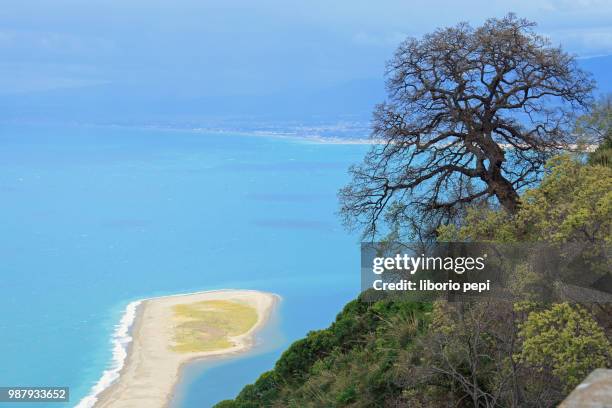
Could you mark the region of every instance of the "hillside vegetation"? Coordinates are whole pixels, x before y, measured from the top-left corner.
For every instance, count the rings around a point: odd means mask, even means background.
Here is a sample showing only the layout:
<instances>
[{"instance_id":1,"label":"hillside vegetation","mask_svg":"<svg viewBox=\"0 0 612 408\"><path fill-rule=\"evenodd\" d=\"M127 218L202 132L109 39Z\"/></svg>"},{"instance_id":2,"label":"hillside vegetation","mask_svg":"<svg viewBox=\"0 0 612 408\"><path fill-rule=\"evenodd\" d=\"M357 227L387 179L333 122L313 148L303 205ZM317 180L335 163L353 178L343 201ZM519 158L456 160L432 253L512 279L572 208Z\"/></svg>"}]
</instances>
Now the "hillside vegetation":
<instances>
[{"instance_id":1,"label":"hillside vegetation","mask_svg":"<svg viewBox=\"0 0 612 408\"><path fill-rule=\"evenodd\" d=\"M554 407L592 370L599 367L610 367L612 362L612 311L610 305L584 305L568 303L540 304L536 302L455 304L443 303L413 303L406 301L384 300L369 304L357 299L348 304L329 328L311 333L284 352L272 370L263 374L254 384L246 386L236 398L216 404L217 408L294 407ZM461 222L439 228L439 240L536 241L561 242L584 241L612 243L612 169L607 160L600 160L610 154L609 139L587 160L571 156L559 156L549 162L547 173L540 185L522 194L520 211L512 215L498 208L480 207L470 210Z\"/></svg>"},{"instance_id":2,"label":"hillside vegetation","mask_svg":"<svg viewBox=\"0 0 612 408\"><path fill-rule=\"evenodd\" d=\"M432 305L397 301L381 301L370 304L357 299L347 304L334 323L327 329L312 332L305 338L294 343L284 352L273 370L265 373L253 384L245 387L235 401L226 401L216 404L217 408L242 407L290 407L381 406L390 399L399 397L403 391L401 385L394 382L395 367L402 350L409 349L414 343L414 339L426 330L431 320Z\"/></svg>"},{"instance_id":3,"label":"hillside vegetation","mask_svg":"<svg viewBox=\"0 0 612 408\"><path fill-rule=\"evenodd\" d=\"M597 274L597 283L611 284L612 272L609 257L612 238L612 106L609 96L592 105L593 83L571 57L532 31L534 24L510 14L502 19L491 19L477 29L465 24L438 30L420 40L410 39L401 44L392 62L387 85L391 104L381 104L374 115L374 135L384 142L373 145L363 164L352 168L353 181L340 192L341 214L348 226L359 226L367 236L376 236L382 226L393 232L386 239L396 241L403 231L425 240L508 243L544 242L552 246L570 244L579 249L564 255L569 263L579 259L581 267L571 272L582 276L583 264ZM467 302L413 302L396 298L367 303L361 297L348 304L329 328L309 333L283 353L273 369L242 390L236 399L220 402L215 408L296 407L534 408L555 406L595 368L612 367L612 304L567 302L567 297L550 290L552 297L528 296L515 302L489 299ZM540 276L534 276L532 266L525 261L508 269L516 293L538 294L530 289ZM581 143L580 135L586 143L600 146L589 154L559 154L559 148ZM508 90L498 87L499 83L514 85ZM546 96L559 98L551 106ZM527 123L516 119L528 115Z\"/></svg>"}]
</instances>

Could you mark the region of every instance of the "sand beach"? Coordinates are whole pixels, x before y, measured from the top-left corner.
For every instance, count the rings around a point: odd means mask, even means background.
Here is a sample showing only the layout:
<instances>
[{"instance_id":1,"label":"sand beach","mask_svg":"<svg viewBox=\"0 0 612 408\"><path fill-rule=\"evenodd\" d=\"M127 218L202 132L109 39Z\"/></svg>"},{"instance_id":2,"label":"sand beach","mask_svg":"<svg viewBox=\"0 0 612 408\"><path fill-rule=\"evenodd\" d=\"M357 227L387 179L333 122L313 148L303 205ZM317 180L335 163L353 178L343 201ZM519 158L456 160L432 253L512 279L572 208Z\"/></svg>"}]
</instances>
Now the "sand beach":
<instances>
[{"instance_id":1,"label":"sand beach","mask_svg":"<svg viewBox=\"0 0 612 408\"><path fill-rule=\"evenodd\" d=\"M147 299L139 304L131 331L132 341L128 349L128 356L117 380L97 396L96 408L129 408L143 407L152 408L168 406L184 365L195 360L247 352L253 345L255 332L267 322L273 308L280 298L273 294L248 290L220 290Z\"/></svg>"}]
</instances>

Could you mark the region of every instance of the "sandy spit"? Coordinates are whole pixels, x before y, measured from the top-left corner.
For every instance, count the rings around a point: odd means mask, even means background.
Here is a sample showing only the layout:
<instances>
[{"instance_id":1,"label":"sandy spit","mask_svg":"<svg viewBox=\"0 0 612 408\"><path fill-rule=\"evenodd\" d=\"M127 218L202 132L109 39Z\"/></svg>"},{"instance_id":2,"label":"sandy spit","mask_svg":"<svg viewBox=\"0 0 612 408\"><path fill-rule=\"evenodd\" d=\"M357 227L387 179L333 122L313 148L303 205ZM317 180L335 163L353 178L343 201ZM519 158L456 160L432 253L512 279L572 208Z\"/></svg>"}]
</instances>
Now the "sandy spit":
<instances>
[{"instance_id":1,"label":"sandy spit","mask_svg":"<svg viewBox=\"0 0 612 408\"><path fill-rule=\"evenodd\" d=\"M120 377L97 397L94 408L160 408L168 406L184 365L195 360L247 352L253 345L254 335L268 320L272 310L280 298L273 294L249 290L219 290L161 297L143 300L138 306L137 313L132 329L132 339L125 364L120 373ZM233 346L222 350L193 353L178 353L170 350L174 329L173 325L172 306L179 304L198 302L207 300L235 300L245 302L257 310L258 318L257 322L247 333L231 338Z\"/></svg>"}]
</instances>

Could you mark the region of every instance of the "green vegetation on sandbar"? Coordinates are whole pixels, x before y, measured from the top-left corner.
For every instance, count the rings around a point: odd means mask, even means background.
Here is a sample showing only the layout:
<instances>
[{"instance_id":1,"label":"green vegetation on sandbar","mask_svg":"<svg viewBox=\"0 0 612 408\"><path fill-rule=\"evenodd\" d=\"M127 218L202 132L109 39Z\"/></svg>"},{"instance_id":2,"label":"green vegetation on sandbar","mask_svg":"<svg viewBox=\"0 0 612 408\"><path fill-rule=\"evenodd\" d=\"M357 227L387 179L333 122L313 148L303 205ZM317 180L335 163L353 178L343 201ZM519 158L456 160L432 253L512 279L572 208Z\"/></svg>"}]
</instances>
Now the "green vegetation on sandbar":
<instances>
[{"instance_id":1,"label":"green vegetation on sandbar","mask_svg":"<svg viewBox=\"0 0 612 408\"><path fill-rule=\"evenodd\" d=\"M240 302L221 300L210 300L173 306L174 317L177 323L175 330L174 344L172 350L183 353L212 351L231 347L230 337L245 333L257 323L257 311L252 307Z\"/></svg>"}]
</instances>

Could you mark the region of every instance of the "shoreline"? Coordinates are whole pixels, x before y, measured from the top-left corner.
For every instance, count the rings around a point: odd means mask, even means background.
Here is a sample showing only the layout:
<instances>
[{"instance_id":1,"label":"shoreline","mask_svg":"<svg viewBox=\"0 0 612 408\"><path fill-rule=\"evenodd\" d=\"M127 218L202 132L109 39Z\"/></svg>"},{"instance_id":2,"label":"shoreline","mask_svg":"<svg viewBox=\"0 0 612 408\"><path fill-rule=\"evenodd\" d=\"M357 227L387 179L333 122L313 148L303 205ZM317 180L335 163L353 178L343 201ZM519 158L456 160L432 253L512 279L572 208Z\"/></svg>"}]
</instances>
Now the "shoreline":
<instances>
[{"instance_id":1,"label":"shoreline","mask_svg":"<svg viewBox=\"0 0 612 408\"><path fill-rule=\"evenodd\" d=\"M111 336L112 349L112 354L111 367L104 369L99 379L91 388L89 393L78 402L75 408L92 408L95 404L101 394L102 394L119 379L129 357L133 338L132 336L138 317L142 302L146 301L147 297L136 301L132 301L126 306L122 315Z\"/></svg>"},{"instance_id":2,"label":"shoreline","mask_svg":"<svg viewBox=\"0 0 612 408\"><path fill-rule=\"evenodd\" d=\"M128 306L113 336L114 349L112 363L119 366L105 370L100 379L92 388L90 393L77 404L76 408L102 408L140 405L150 407L168 407L174 397L185 367L190 363L213 357L226 357L248 352L255 344L254 336L268 321L274 309L280 300L280 296L270 293L253 290L221 289L147 298L132 302ZM257 313L257 322L246 332L228 338L233 346L209 351L181 353L174 352L168 348L173 328L170 311L170 307L179 304L191 303L208 300L235 300L249 304ZM124 359L117 358L117 347L122 345L120 340L123 334ZM133 318L128 328L121 325L126 322L133 308Z\"/></svg>"}]
</instances>

